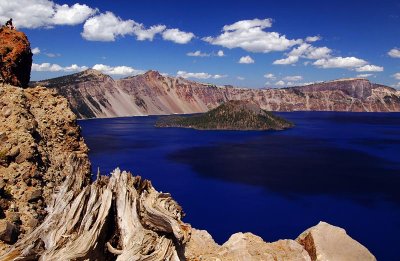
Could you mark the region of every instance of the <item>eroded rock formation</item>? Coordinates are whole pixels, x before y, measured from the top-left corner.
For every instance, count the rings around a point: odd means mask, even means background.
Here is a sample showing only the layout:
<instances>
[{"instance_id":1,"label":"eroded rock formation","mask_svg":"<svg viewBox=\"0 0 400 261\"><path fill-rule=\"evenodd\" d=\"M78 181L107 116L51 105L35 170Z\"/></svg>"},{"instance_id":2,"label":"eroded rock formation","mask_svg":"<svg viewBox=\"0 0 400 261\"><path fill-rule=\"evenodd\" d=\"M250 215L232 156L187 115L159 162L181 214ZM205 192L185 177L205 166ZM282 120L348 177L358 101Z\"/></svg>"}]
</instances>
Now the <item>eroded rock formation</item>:
<instances>
[{"instance_id":1,"label":"eroded rock formation","mask_svg":"<svg viewBox=\"0 0 400 261\"><path fill-rule=\"evenodd\" d=\"M150 71L144 74L117 80L92 69L79 73L34 83L35 84L57 89L59 93L68 99L72 106L73 111L81 118L108 117L142 115L176 114L205 112L218 106L230 100L243 100L256 102L262 109L269 111L343 111L366 112L387 112L400 111L400 92L390 87L372 83L365 79L348 79L319 83L306 86L278 89L258 89L236 88L229 86L220 87L162 75L155 71Z\"/></svg>"},{"instance_id":2,"label":"eroded rock formation","mask_svg":"<svg viewBox=\"0 0 400 261\"><path fill-rule=\"evenodd\" d=\"M3 25L0 29L0 82L4 82L15 86L26 87L28 86L30 79L30 75L32 63L32 54L29 41L24 33L16 30L10 29Z\"/></svg>"},{"instance_id":3,"label":"eroded rock formation","mask_svg":"<svg viewBox=\"0 0 400 261\"><path fill-rule=\"evenodd\" d=\"M74 175L81 175L86 184L90 179L90 164L87 153L88 149L80 134L80 129L76 122L76 117L71 111L65 98L57 95L54 90L39 87L24 89L8 85L0 85L0 215L2 224L6 224L7 230L9 235L0 239L5 243L14 243L16 239L31 231L42 222L47 213L45 209L53 193L66 177L64 169L68 167L66 159L74 152L81 160L80 172ZM8 246L0 242L0 252Z\"/></svg>"}]
</instances>

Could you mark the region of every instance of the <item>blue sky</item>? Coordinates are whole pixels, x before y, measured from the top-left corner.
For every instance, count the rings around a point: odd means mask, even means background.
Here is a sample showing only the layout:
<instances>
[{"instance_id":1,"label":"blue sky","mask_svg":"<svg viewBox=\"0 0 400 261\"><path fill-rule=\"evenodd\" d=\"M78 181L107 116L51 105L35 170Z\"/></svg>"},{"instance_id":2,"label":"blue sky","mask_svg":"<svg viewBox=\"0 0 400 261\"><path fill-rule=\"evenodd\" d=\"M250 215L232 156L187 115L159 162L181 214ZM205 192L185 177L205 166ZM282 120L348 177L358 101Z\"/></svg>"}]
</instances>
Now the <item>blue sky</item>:
<instances>
[{"instance_id":1,"label":"blue sky","mask_svg":"<svg viewBox=\"0 0 400 261\"><path fill-rule=\"evenodd\" d=\"M180 1L176 0L160 1L133 1L129 0L109 1L76 1L20 0L18 1L0 1L0 22L4 23L8 18L13 17L15 26L27 34L35 51L32 80L38 80L72 73L94 67L116 78L132 75L151 69L173 76L177 75L194 80L221 85L226 84L259 88L298 85L314 82L353 77L367 77L372 81L400 88L400 1L383 0L351 1L296 1L292 0L270 1Z\"/></svg>"}]
</instances>

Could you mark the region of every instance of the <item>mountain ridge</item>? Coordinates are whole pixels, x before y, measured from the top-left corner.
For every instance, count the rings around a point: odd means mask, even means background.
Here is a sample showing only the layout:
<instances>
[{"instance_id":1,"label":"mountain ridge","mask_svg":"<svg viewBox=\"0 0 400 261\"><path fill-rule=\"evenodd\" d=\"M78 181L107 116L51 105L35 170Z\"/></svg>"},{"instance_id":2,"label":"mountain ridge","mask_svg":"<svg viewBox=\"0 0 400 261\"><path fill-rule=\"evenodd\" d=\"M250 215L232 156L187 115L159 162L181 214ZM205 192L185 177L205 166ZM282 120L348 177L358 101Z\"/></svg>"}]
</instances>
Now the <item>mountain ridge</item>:
<instances>
[{"instance_id":1,"label":"mountain ridge","mask_svg":"<svg viewBox=\"0 0 400 261\"><path fill-rule=\"evenodd\" d=\"M307 85L282 88L253 89L228 86L219 86L197 82L178 77L164 76L157 71L151 70L145 73L116 80L109 76L93 69L61 77L31 83L31 85L39 85L55 89L70 101L72 110L81 118L95 118L129 116L196 113L205 112L216 107L224 102L231 100L247 100L255 102L263 109L269 111L340 111L363 112L400 112L400 92L393 88L379 84L372 83L368 80L361 78L341 79Z\"/></svg>"}]
</instances>

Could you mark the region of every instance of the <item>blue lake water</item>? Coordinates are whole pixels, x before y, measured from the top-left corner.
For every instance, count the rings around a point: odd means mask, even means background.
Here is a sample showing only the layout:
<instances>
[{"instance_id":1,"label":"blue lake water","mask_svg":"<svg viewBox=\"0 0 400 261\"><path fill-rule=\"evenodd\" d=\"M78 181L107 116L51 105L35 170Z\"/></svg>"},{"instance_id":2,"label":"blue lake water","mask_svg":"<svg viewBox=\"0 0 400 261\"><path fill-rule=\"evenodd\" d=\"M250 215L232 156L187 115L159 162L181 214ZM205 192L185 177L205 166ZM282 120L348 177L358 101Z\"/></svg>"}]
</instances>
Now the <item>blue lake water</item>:
<instances>
[{"instance_id":1,"label":"blue lake water","mask_svg":"<svg viewBox=\"0 0 400 261\"><path fill-rule=\"evenodd\" d=\"M98 166L102 174L110 173L116 166L151 180L157 190L171 193L187 213L184 220L196 228L208 230L218 243L224 243L235 231L251 232L260 236L266 241L297 237L301 232L322 220L345 229L349 235L364 245L380 260L399 260L397 248L400 231L400 113L344 113L322 112L295 112L278 114L296 123L296 128L283 131L203 131L174 128L161 129L152 127L157 117L135 117L79 121L86 141L91 150L90 157L94 173Z\"/></svg>"}]
</instances>

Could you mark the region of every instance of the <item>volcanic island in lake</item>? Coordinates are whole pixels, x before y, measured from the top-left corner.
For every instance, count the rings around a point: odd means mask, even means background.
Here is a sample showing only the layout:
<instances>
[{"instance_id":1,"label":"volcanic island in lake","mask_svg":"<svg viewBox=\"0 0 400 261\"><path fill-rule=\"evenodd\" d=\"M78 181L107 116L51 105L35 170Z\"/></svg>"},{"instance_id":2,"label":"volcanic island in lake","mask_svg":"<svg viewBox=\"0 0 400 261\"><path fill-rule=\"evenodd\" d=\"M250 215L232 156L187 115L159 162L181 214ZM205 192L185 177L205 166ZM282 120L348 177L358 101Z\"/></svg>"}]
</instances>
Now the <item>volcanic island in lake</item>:
<instances>
[{"instance_id":1,"label":"volcanic island in lake","mask_svg":"<svg viewBox=\"0 0 400 261\"><path fill-rule=\"evenodd\" d=\"M294 124L270 112L261 109L257 103L246 101L231 100L205 113L188 116L169 116L161 117L155 124L156 127L173 127L192 128L202 130L282 130L293 127Z\"/></svg>"}]
</instances>

